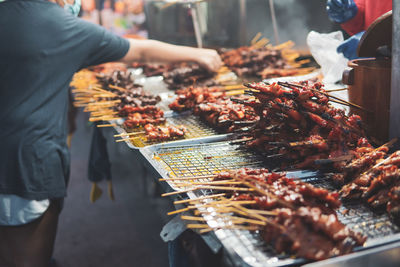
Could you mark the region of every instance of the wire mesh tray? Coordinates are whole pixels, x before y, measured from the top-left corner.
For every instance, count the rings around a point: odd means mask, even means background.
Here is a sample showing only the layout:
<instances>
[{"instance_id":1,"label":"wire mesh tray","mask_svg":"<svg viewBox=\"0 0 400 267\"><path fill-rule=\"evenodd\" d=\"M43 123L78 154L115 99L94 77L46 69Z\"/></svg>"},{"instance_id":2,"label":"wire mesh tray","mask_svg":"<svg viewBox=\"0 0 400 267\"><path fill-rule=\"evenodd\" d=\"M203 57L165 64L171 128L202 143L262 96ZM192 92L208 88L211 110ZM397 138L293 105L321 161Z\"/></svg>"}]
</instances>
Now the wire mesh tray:
<instances>
[{"instance_id":1,"label":"wire mesh tray","mask_svg":"<svg viewBox=\"0 0 400 267\"><path fill-rule=\"evenodd\" d=\"M262 157L243 147L240 143L230 140L228 135L182 141L173 143L149 146L139 150L142 154L162 177L167 178L173 176L179 177L214 174L226 170L244 167L257 168L266 166L268 162L264 161ZM305 263L303 259L292 258L288 255L277 255L270 246L263 241L257 233L241 230L231 230L221 229L214 232L235 262L242 261L238 265L245 263L251 266L282 266ZM373 212L361 202L344 202L338 213L339 220L352 229L366 235L368 239L364 246L355 249L360 250L400 240L400 228L390 221L385 212L381 214ZM309 171L294 171L286 173L288 177L299 178L316 186L334 190L334 188L327 178L320 173ZM186 193L191 198L196 198L210 192L205 190ZM175 190L173 184L168 185Z\"/></svg>"},{"instance_id":2,"label":"wire mesh tray","mask_svg":"<svg viewBox=\"0 0 400 267\"><path fill-rule=\"evenodd\" d=\"M165 113L166 123L162 126L176 126L181 125L185 126L187 131L184 136L180 138L176 138L166 141L148 140L145 133L141 133L137 135L133 138L126 142L128 146L135 149L155 144L173 142L177 140L185 140L203 137L218 135L217 131L216 131L201 121L194 115L191 112L177 113L169 111ZM121 120L116 123L115 130L120 134L127 132L122 126L123 120ZM144 131L143 127L138 127L128 131L129 132L142 132Z\"/></svg>"}]
</instances>

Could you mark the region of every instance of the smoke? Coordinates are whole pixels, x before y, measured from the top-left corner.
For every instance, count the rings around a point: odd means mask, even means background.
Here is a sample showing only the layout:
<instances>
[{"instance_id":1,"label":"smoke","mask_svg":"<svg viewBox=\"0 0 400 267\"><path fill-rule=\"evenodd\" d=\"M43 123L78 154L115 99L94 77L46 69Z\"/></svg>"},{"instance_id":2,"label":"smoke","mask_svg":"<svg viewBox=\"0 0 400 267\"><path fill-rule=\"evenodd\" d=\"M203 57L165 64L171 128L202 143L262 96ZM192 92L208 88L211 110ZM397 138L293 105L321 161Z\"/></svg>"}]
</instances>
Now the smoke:
<instances>
[{"instance_id":1,"label":"smoke","mask_svg":"<svg viewBox=\"0 0 400 267\"><path fill-rule=\"evenodd\" d=\"M306 37L310 30L307 23L308 11L305 6L307 0L274 0L275 11L277 18L279 37L280 42L284 42L289 40L293 40L299 47L305 46L306 42ZM268 12L269 10L269 4L268 6Z\"/></svg>"},{"instance_id":2,"label":"smoke","mask_svg":"<svg viewBox=\"0 0 400 267\"><path fill-rule=\"evenodd\" d=\"M280 43L290 40L295 42L298 49L306 48L306 35L312 30L327 32L331 31L332 24L328 19L325 10L326 1L316 0L274 0L275 15L276 15ZM247 39L250 40L257 32L261 32L265 37L269 38L272 43L275 43L270 9L269 0L251 0L253 1L247 1L248 10L247 11L248 20L247 18Z\"/></svg>"}]
</instances>

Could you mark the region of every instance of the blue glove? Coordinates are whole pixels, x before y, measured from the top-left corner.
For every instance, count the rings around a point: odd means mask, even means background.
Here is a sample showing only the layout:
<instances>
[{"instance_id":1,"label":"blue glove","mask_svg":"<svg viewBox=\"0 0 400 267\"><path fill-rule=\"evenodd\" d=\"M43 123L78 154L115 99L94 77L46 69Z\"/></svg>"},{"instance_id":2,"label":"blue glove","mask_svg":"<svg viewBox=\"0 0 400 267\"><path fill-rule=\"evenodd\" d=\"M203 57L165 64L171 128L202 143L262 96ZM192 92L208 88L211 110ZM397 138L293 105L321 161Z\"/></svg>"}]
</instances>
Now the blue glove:
<instances>
[{"instance_id":1,"label":"blue glove","mask_svg":"<svg viewBox=\"0 0 400 267\"><path fill-rule=\"evenodd\" d=\"M327 4L326 8L329 18L333 21L339 23L343 23L351 19L357 14L358 10L357 6L354 1L355 0L327 0Z\"/></svg>"},{"instance_id":2,"label":"blue glove","mask_svg":"<svg viewBox=\"0 0 400 267\"><path fill-rule=\"evenodd\" d=\"M357 53L358 44L359 44L361 38L365 32L366 31L362 31L352 36L346 40L340 45L337 48L337 52L339 53L343 53L345 57L351 60L357 58L358 58Z\"/></svg>"}]
</instances>

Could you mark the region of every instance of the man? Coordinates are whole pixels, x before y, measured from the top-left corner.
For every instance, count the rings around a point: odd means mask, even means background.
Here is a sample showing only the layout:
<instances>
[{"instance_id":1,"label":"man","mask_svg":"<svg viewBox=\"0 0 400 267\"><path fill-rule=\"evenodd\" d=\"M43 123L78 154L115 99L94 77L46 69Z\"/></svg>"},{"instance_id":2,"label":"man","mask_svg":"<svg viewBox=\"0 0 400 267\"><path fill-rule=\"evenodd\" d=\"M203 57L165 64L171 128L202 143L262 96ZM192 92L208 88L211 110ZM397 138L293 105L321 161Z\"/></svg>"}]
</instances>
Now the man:
<instances>
[{"instance_id":1,"label":"man","mask_svg":"<svg viewBox=\"0 0 400 267\"><path fill-rule=\"evenodd\" d=\"M129 63L133 61L161 62L188 61L196 62L212 71L218 70L222 62L215 50L201 49L172 45L152 40L130 40L117 37L99 26L86 22L75 17L79 11L80 0L7 0L0 3L0 186L0 266L26 266L39 267L48 266L51 257L57 226L58 216L62 199L66 196L66 188L69 171L69 154L66 143L67 131L68 87L74 73L82 68L110 61L119 61Z\"/></svg>"},{"instance_id":2,"label":"man","mask_svg":"<svg viewBox=\"0 0 400 267\"><path fill-rule=\"evenodd\" d=\"M337 48L339 53L343 53L346 58L351 59L357 58L357 50L358 44L363 34L368 27L379 17L392 9L392 0L327 0L327 10L329 18L333 21L341 24L342 27L348 34L353 35Z\"/></svg>"}]
</instances>

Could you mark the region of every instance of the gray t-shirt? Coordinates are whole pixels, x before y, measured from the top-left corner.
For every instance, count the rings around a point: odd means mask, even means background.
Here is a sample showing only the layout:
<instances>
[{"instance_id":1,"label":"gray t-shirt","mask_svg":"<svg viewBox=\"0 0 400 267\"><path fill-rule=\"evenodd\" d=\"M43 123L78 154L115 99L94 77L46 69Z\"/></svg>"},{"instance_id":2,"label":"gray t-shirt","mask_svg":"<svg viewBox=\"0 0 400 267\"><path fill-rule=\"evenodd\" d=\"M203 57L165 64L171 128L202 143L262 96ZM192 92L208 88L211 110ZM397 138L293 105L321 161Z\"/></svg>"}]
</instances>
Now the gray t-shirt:
<instances>
[{"instance_id":1,"label":"gray t-shirt","mask_svg":"<svg viewBox=\"0 0 400 267\"><path fill-rule=\"evenodd\" d=\"M14 194L29 199L47 199L64 197L66 193L66 183L69 173L69 154L66 143L67 127L68 92L69 84L75 72L85 67L123 58L129 49L129 42L113 34L98 26L74 17L58 5L44 0L9 0L0 3L0 194Z\"/></svg>"}]
</instances>

